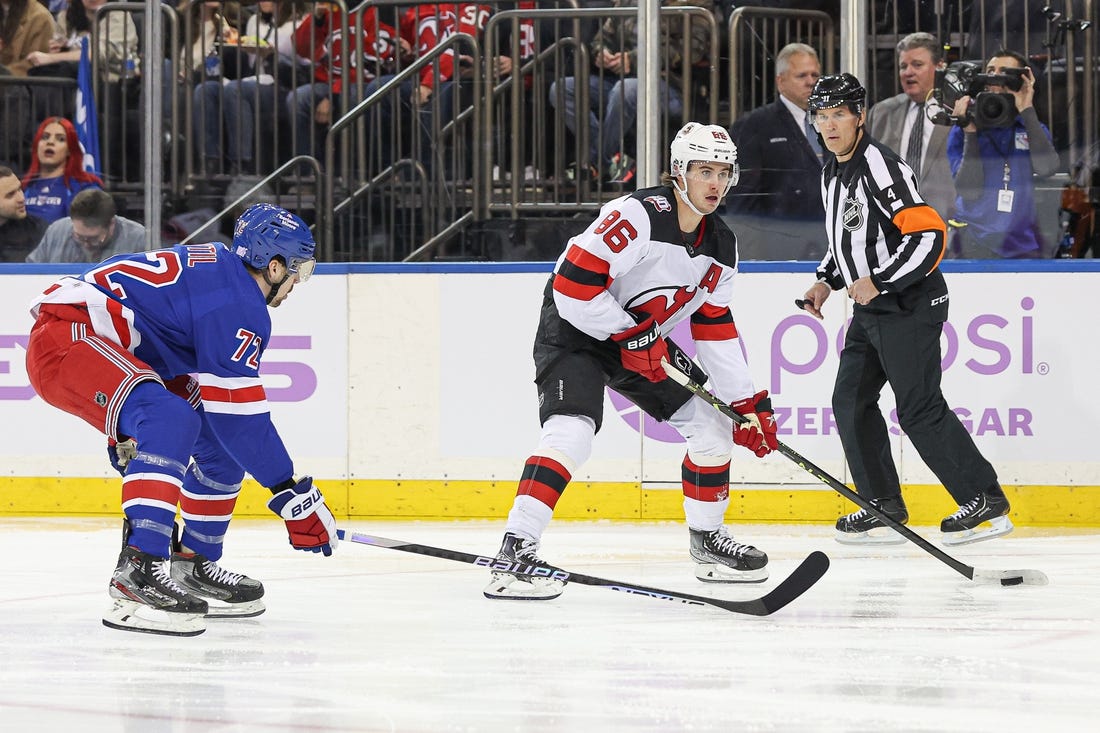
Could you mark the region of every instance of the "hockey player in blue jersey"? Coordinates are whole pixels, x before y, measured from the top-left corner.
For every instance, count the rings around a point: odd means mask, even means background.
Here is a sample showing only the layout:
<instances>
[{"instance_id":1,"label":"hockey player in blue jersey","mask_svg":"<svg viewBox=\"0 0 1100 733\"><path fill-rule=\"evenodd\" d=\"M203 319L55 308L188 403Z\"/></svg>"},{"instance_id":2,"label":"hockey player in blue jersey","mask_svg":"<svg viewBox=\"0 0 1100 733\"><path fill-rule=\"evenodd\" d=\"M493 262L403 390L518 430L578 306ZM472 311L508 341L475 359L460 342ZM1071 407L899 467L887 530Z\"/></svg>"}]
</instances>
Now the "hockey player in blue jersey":
<instances>
[{"instance_id":1,"label":"hockey player in blue jersey","mask_svg":"<svg viewBox=\"0 0 1100 733\"><path fill-rule=\"evenodd\" d=\"M304 221L280 207L260 203L246 210L236 223L231 247L221 243L186 245L110 258L79 275L58 280L33 302L31 312L36 321L28 344L27 369L33 387L46 402L81 418L108 436L113 462L123 475L122 506L125 515L123 548L108 589L114 603L102 623L118 629L187 636L204 632L206 616L250 617L264 612L262 583L218 566L225 535L245 471L274 493L268 508L285 520L292 547L330 555L338 543L334 518L310 476L294 479L294 466L271 419L259 372L261 357L270 340L271 322L268 307L278 307L314 270L314 241ZM185 524L177 538L175 519L178 505Z\"/></svg>"}]
</instances>

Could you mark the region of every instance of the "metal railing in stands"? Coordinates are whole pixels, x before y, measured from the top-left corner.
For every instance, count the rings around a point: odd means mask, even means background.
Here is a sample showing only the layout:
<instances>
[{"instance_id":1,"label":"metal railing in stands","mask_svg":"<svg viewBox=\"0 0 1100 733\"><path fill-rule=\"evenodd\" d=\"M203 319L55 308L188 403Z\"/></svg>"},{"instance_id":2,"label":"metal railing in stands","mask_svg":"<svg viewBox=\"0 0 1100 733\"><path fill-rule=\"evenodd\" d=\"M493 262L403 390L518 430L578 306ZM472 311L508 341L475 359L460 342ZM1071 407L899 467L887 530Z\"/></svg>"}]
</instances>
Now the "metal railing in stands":
<instances>
[{"instance_id":1,"label":"metal railing in stands","mask_svg":"<svg viewBox=\"0 0 1100 733\"><path fill-rule=\"evenodd\" d=\"M476 135L468 132L474 114L472 103L445 119L436 107L428 107L426 126L433 132L449 128L465 159L461 165L449 147L433 151L469 173L461 180L437 179L418 159L396 156L393 166L372 168L370 144L374 131L366 116L337 130L334 167L355 173L349 176L306 161L321 193L345 196L317 213L320 238L331 225L322 219L335 213L360 220L355 237L324 243L337 258L365 259L479 254L467 244L455 251L454 223L542 215L568 217L592 210L621 190L601 180L569 181L564 174L569 162L585 160L588 148L587 125L576 119L576 136L566 130L560 104L555 111L544 92L554 80L589 74L588 44L601 18L635 12L634 8L569 9L501 10L488 18L492 28L479 69L482 100ZM1042 75L1042 116L1070 161L1097 144L1097 0L1052 0L1050 6L1061 16L1035 23L1030 18L1046 6L1039 0L983 0L931 3L915 0L868 2L867 26L870 91L875 99L893 95L899 90L895 45L908 31L931 30L946 39L957 56L978 57L1014 32ZM826 14L747 6L736 9L719 32L719 48L704 65L686 70L691 85L708 88L701 110L723 124L774 97L774 54L790 40L818 46L826 72L832 71L837 57L835 20ZM212 176L199 161L190 116L196 110L190 94L166 106L165 198L191 203L204 182L231 178L221 168ZM312 217L318 200L311 195L288 197L285 188L305 180L286 164L283 150L264 179L279 201ZM170 28L166 39L167 79L177 79L181 48L193 46L190 28L171 8L161 5ZM515 41L497 41L497 30L505 34L525 17L549 30L536 33L534 55L519 58ZM504 54L515 58L517 84L488 76L498 42ZM397 13L418 3L406 2L367 2L344 14L344 25L375 7L379 13ZM108 188L121 193L142 191L145 182L124 173L108 180ZM143 11L144 3L110 3L96 13ZM101 134L135 138L133 126L112 130L113 117L100 127ZM263 169L241 184L248 198L264 191L254 183L268 170ZM362 100L367 80L360 79L341 93ZM270 139L256 135L254 157L275 147ZM1 85L38 83L33 78L0 78ZM699 114L694 93L686 93L689 115ZM291 145L309 147L319 140L300 140L290 131ZM584 112L587 90L582 81L577 101ZM313 76L295 68L295 85ZM408 64L399 58L391 71L399 74ZM232 211L223 196L213 208ZM109 102L96 86L102 113ZM287 130L281 120L266 120L278 130ZM1070 20L1092 23L1088 28L1065 24ZM106 164L118 171L120 163L112 157ZM685 12L684 8L662 8L662 12ZM685 10L694 18L703 10ZM331 221L334 233L344 225ZM720 33L729 34L722 49ZM670 121L661 121L664 136Z\"/></svg>"},{"instance_id":2,"label":"metal railing in stands","mask_svg":"<svg viewBox=\"0 0 1100 733\"><path fill-rule=\"evenodd\" d=\"M834 73L837 66L836 49L837 40L833 20L826 12L780 8L741 6L732 12L728 21L728 56L729 62L728 89L729 117L723 123L729 126L744 113L773 101L776 95L774 58L784 46L793 42L805 43L817 51L824 74Z\"/></svg>"},{"instance_id":3,"label":"metal railing in stands","mask_svg":"<svg viewBox=\"0 0 1100 733\"><path fill-rule=\"evenodd\" d=\"M534 130L528 131L513 126L498 136L494 126L496 115L486 115L481 133L483 164L490 171L498 157L510 161L510 183L503 196L497 196L497 187L487 186L481 191L486 211L505 213L513 217L525 214L596 212L609 198L622 194L622 186L608 186L603 176L603 161L588 161L589 139L589 78L592 72L587 45L581 37L580 23L587 19L601 22L612 17L633 18L638 13L635 7L556 10L507 10L490 16L486 29L486 60L496 57L496 26L530 19L537 23L569 21L573 31L570 36L560 37L521 66L518 72L495 84L486 84L486 110L507 109L508 113L500 118L515 123L527 119L521 112L528 84L515 85L514 78L532 79L530 86L537 90L550 87L543 81L547 68L561 68L562 51L567 48L575 49L576 106L574 160L582 168L586 165L595 166L598 176L593 180L585 177L565 191L556 178L543 185L529 185L524 178L521 147L524 139L542 137L547 118L531 115ZM691 59L691 30L694 23L704 24L708 41L704 60L698 64L685 63L678 69L663 69L665 73L676 72L681 79L679 92L683 99L683 112L675 119L663 108L658 139L669 141L676 131L673 127L689 120L718 121L720 43L717 20L709 10L691 5L660 8L662 18L683 28L680 58ZM534 159L533 167L537 170L562 171L565 167L560 153L565 147L555 145L555 162ZM507 150L494 151L491 142L498 139L507 140ZM696 109L696 90L701 90L706 103L703 110ZM555 141L565 139L564 131L560 127L553 132ZM627 139L619 140L619 150L629 150ZM696 73L701 77L701 84L694 83ZM532 101L545 103L545 96ZM518 34L514 29L510 35L514 39Z\"/></svg>"}]
</instances>

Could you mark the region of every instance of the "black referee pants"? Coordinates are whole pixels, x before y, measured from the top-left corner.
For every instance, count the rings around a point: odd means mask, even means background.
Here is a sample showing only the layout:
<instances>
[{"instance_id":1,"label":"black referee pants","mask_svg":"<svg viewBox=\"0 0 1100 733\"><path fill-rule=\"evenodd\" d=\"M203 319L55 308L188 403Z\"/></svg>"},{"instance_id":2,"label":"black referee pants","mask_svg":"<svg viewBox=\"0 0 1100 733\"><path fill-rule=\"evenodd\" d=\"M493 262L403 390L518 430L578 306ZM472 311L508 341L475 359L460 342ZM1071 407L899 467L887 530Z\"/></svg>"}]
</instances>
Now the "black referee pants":
<instances>
[{"instance_id":1,"label":"black referee pants","mask_svg":"<svg viewBox=\"0 0 1100 733\"><path fill-rule=\"evenodd\" d=\"M867 499L900 495L900 480L891 454L889 433L878 402L883 385L889 383L896 397L898 421L919 454L958 504L963 505L996 483L996 472L982 455L942 395L940 335L947 313L947 291L941 275L935 273L900 295L880 295L866 307L857 305L842 351L831 403L845 454L857 492Z\"/></svg>"}]
</instances>

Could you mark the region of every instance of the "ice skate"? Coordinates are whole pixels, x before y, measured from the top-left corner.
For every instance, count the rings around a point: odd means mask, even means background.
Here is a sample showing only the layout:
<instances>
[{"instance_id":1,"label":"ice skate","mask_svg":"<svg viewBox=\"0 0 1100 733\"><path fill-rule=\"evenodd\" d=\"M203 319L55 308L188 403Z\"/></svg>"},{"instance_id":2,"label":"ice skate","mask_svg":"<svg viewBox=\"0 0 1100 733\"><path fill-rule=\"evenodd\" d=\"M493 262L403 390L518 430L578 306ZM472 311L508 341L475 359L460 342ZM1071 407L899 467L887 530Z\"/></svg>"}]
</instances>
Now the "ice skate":
<instances>
[{"instance_id":1,"label":"ice skate","mask_svg":"<svg viewBox=\"0 0 1100 733\"><path fill-rule=\"evenodd\" d=\"M753 546L740 543L732 538L725 527L710 531L690 529L690 555L696 563L695 574L698 579L705 582L726 583L749 583L762 582L768 578L767 555Z\"/></svg>"},{"instance_id":2,"label":"ice skate","mask_svg":"<svg viewBox=\"0 0 1100 733\"><path fill-rule=\"evenodd\" d=\"M173 552L171 560L171 578L186 590L207 600L208 610L206 614L207 618L242 618L258 616L266 610L262 598L264 590L262 583L244 575L228 571L198 553Z\"/></svg>"},{"instance_id":3,"label":"ice skate","mask_svg":"<svg viewBox=\"0 0 1100 733\"><path fill-rule=\"evenodd\" d=\"M565 583L555 576L564 573L541 560L537 555L539 542L518 536L510 532L506 532L491 569L504 572L493 572L491 583L483 591L486 598L495 599L530 600L548 600L558 597L563 591ZM509 570L531 573L538 575L517 575Z\"/></svg>"},{"instance_id":4,"label":"ice skate","mask_svg":"<svg viewBox=\"0 0 1100 733\"><path fill-rule=\"evenodd\" d=\"M838 543L857 545L883 545L902 544L907 540L892 528L882 522L864 508L837 519L835 539ZM877 498L869 500L870 504L880 512L901 525L908 523L908 513L904 502L900 496L885 498Z\"/></svg>"},{"instance_id":5,"label":"ice skate","mask_svg":"<svg viewBox=\"0 0 1100 733\"><path fill-rule=\"evenodd\" d=\"M109 586L109 594L115 602L103 619L103 625L116 629L179 636L193 636L203 633L206 628L204 618L208 610L207 602L185 590L172 579L167 560L126 545L121 552L117 566Z\"/></svg>"},{"instance_id":6,"label":"ice skate","mask_svg":"<svg viewBox=\"0 0 1100 733\"><path fill-rule=\"evenodd\" d=\"M1009 518L1010 505L999 486L992 491L985 492L963 505L954 513L941 521L942 543L948 546L966 544L994 538L1011 532L1014 528Z\"/></svg>"}]
</instances>

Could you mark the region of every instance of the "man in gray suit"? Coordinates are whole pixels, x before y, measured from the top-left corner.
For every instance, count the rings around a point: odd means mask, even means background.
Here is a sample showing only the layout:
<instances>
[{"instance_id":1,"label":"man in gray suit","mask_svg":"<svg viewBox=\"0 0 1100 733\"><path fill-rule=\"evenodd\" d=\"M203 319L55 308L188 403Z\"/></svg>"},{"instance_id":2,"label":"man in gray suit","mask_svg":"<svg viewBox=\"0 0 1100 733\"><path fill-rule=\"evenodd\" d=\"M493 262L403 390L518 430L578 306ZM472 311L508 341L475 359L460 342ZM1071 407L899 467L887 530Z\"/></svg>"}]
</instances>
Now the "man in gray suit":
<instances>
[{"instance_id":1,"label":"man in gray suit","mask_svg":"<svg viewBox=\"0 0 1100 733\"><path fill-rule=\"evenodd\" d=\"M903 92L897 96L878 102L868 110L867 125L871 136L898 153L917 174L919 192L945 221L953 218L956 193L947 155L947 140L950 127L934 125L926 103L934 86L936 69L943 68L943 47L932 34L917 32L905 36L896 46L899 57L899 75Z\"/></svg>"}]
</instances>

